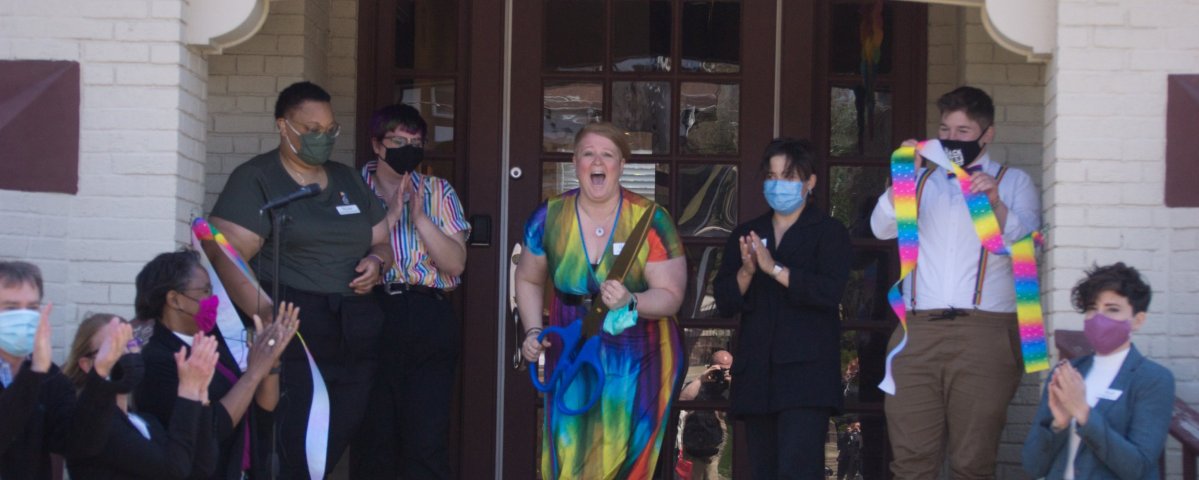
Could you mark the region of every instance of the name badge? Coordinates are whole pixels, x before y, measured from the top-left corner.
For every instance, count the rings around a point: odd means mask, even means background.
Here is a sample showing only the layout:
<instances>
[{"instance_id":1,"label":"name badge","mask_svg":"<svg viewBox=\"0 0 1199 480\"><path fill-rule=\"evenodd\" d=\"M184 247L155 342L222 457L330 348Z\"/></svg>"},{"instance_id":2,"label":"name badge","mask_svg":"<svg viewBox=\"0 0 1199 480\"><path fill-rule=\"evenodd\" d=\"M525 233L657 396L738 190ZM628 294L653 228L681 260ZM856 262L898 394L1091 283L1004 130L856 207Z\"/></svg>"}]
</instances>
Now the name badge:
<instances>
[{"instance_id":1,"label":"name badge","mask_svg":"<svg viewBox=\"0 0 1199 480\"><path fill-rule=\"evenodd\" d=\"M1114 401L1118 400L1122 394L1123 391L1109 388L1104 391L1098 395L1099 399Z\"/></svg>"},{"instance_id":2,"label":"name badge","mask_svg":"<svg viewBox=\"0 0 1199 480\"><path fill-rule=\"evenodd\" d=\"M340 215L346 215L359 214L360 210L357 205L353 204L348 205L340 205L336 207L336 208Z\"/></svg>"},{"instance_id":3,"label":"name badge","mask_svg":"<svg viewBox=\"0 0 1199 480\"><path fill-rule=\"evenodd\" d=\"M618 243L614 243L612 248L613 250L613 254L616 255L620 255L623 250L625 243L624 242L620 242Z\"/></svg>"}]
</instances>

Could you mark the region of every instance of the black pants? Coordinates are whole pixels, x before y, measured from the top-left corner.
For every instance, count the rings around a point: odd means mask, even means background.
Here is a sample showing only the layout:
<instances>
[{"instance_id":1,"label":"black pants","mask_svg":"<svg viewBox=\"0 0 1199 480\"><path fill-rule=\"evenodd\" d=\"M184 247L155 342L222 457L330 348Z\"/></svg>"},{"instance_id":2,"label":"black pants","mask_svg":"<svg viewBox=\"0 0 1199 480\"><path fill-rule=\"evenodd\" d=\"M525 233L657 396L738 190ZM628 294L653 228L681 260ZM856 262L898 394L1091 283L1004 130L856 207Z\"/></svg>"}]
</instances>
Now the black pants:
<instances>
[{"instance_id":1,"label":"black pants","mask_svg":"<svg viewBox=\"0 0 1199 480\"><path fill-rule=\"evenodd\" d=\"M371 384L378 360L377 339L382 328L383 314L374 296L313 294L285 288L280 297L301 307L299 332L314 358L327 389L330 407L325 468L326 475L333 470L364 417ZM280 401L274 414L280 467L278 479L310 479L305 447L313 389L312 372L302 345L298 338L290 343L282 357L281 390Z\"/></svg>"},{"instance_id":2,"label":"black pants","mask_svg":"<svg viewBox=\"0 0 1199 480\"><path fill-rule=\"evenodd\" d=\"M380 368L373 387L366 422L351 447L351 479L451 479L448 449L451 404L460 349L459 326L447 299L411 292L392 295L377 291L386 319L383 330Z\"/></svg>"},{"instance_id":3,"label":"black pants","mask_svg":"<svg viewBox=\"0 0 1199 480\"><path fill-rule=\"evenodd\" d=\"M825 479L825 444L829 427L830 410L826 408L801 408L788 410L772 414L743 416L746 427L752 478L756 480L781 479Z\"/></svg>"}]
</instances>

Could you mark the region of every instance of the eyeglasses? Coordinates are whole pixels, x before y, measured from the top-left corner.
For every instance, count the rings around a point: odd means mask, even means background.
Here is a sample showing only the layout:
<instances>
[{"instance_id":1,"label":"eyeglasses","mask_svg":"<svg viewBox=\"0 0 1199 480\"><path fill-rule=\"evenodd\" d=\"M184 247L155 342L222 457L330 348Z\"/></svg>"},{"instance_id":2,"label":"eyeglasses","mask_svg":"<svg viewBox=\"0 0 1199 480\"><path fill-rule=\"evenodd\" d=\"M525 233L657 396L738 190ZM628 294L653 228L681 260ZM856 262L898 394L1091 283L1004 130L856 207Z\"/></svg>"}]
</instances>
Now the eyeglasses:
<instances>
[{"instance_id":1,"label":"eyeglasses","mask_svg":"<svg viewBox=\"0 0 1199 480\"><path fill-rule=\"evenodd\" d=\"M322 129L318 126L315 127L311 126L300 125L306 130L302 131L297 130L290 122L291 121L285 119L285 122L292 131L298 135L317 134L315 135L330 136L336 139L339 135L341 126L336 122L332 123L329 127Z\"/></svg>"},{"instance_id":2,"label":"eyeglasses","mask_svg":"<svg viewBox=\"0 0 1199 480\"><path fill-rule=\"evenodd\" d=\"M211 296L213 293L213 289L210 284L202 287L196 287L186 288L180 291L181 293L192 292L199 292L203 294L200 298ZM189 299L193 297L188 296Z\"/></svg>"},{"instance_id":3,"label":"eyeglasses","mask_svg":"<svg viewBox=\"0 0 1199 480\"><path fill-rule=\"evenodd\" d=\"M411 145L418 148L424 148L426 144L422 139L411 139L400 136L393 136L391 137L384 137L382 141L383 145L388 148L399 148Z\"/></svg>"}]
</instances>

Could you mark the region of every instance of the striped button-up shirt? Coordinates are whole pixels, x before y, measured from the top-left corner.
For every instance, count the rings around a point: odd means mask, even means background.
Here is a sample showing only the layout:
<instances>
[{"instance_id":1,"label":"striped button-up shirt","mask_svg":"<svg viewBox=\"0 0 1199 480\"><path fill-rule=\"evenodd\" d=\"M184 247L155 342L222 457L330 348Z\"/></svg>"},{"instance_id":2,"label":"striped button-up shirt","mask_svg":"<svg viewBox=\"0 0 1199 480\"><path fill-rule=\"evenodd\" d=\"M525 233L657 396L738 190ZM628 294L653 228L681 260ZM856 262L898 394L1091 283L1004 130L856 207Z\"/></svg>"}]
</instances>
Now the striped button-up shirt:
<instances>
[{"instance_id":1,"label":"striped button-up shirt","mask_svg":"<svg viewBox=\"0 0 1199 480\"><path fill-rule=\"evenodd\" d=\"M390 234L390 240L396 262L394 267L383 275L382 283L403 283L445 290L456 288L461 282L460 277L447 275L437 269L406 208ZM463 208L452 186L444 179L414 172L409 176L410 190L414 195L419 189L419 182L425 182L424 212L445 234L450 235L469 230L470 226L465 218ZM362 168L363 179L376 195L382 199L378 187L376 172L378 161L373 159Z\"/></svg>"}]
</instances>

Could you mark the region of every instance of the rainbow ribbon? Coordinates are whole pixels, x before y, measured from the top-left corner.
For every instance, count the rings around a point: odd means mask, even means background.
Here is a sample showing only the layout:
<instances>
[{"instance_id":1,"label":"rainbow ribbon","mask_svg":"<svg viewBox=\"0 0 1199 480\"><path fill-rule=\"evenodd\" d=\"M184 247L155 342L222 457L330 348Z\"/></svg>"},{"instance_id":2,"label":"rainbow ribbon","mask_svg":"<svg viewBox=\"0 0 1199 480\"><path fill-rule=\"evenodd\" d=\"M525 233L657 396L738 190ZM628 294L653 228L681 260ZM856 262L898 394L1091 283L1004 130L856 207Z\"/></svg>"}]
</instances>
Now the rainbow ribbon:
<instances>
[{"instance_id":1,"label":"rainbow ribbon","mask_svg":"<svg viewBox=\"0 0 1199 480\"><path fill-rule=\"evenodd\" d=\"M1026 373L1047 370L1049 366L1035 257L1035 246L1044 243L1040 232L1034 232L1012 244L1010 250L1004 242L999 224L984 192L972 193L970 176L960 167L949 161L938 140L930 140L913 147L901 147L893 152L891 163L894 202L897 225L897 237L900 260L900 277L888 292L887 298L903 329L903 338L887 356L885 376L878 388L894 396L896 387L892 373L892 361L908 344L908 331L906 309L900 289L901 282L916 268L919 248L917 213L915 155L919 155L955 174L969 210L980 243L993 255L1011 255L1023 360Z\"/></svg>"},{"instance_id":2,"label":"rainbow ribbon","mask_svg":"<svg viewBox=\"0 0 1199 480\"><path fill-rule=\"evenodd\" d=\"M330 419L330 402L327 388L319 369L302 336L297 331L296 335L307 356L313 383L313 397L311 403L305 441L306 456L310 477L315 480L324 478L327 461L328 432ZM237 266L240 272L251 284L255 290L262 291L261 287L248 264L220 231L200 217L193 219L192 230L195 241L214 241L229 260ZM221 282L211 269L209 274L214 280L214 287ZM232 304L229 298L223 298L221 304Z\"/></svg>"}]
</instances>

